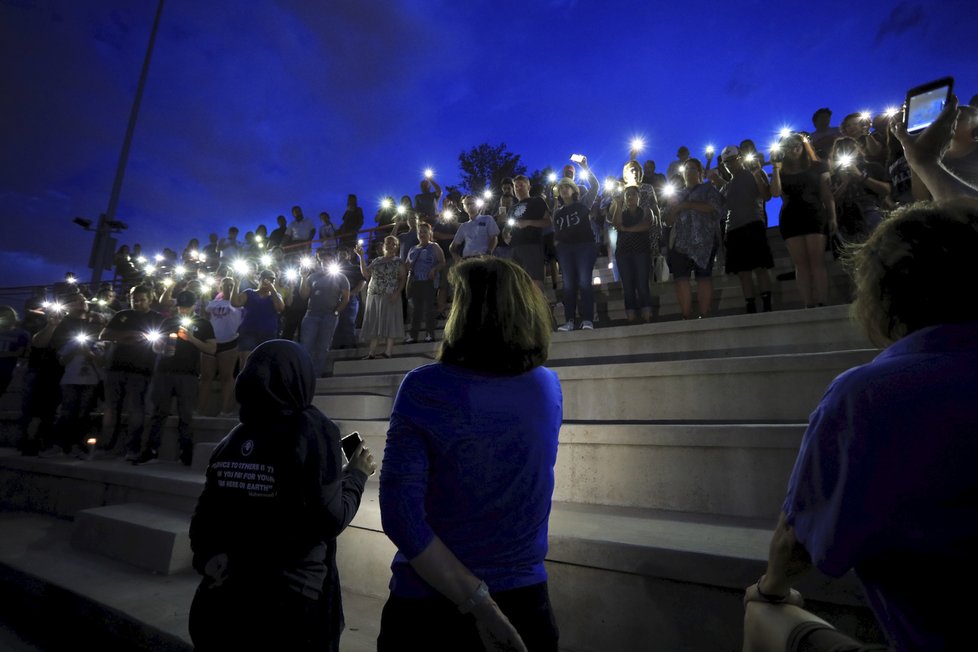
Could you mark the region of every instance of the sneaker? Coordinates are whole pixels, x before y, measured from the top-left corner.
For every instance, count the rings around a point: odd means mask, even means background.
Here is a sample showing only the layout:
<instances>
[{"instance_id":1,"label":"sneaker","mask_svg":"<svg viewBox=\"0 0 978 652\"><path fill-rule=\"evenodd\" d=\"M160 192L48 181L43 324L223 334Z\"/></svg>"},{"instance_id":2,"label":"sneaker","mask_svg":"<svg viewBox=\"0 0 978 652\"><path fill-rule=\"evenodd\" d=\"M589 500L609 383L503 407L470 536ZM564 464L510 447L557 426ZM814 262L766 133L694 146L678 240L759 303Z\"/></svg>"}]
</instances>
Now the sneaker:
<instances>
[{"instance_id":1,"label":"sneaker","mask_svg":"<svg viewBox=\"0 0 978 652\"><path fill-rule=\"evenodd\" d=\"M406 344L410 344L415 343L416 340L412 336L408 335L410 336L405 337L404 342Z\"/></svg>"},{"instance_id":2,"label":"sneaker","mask_svg":"<svg viewBox=\"0 0 978 652\"><path fill-rule=\"evenodd\" d=\"M566 332L574 330L574 321L568 321L556 329L560 332Z\"/></svg>"},{"instance_id":3,"label":"sneaker","mask_svg":"<svg viewBox=\"0 0 978 652\"><path fill-rule=\"evenodd\" d=\"M583 320L580 327L583 330L593 330L594 328L593 324L591 321Z\"/></svg>"},{"instance_id":4,"label":"sneaker","mask_svg":"<svg viewBox=\"0 0 978 652\"><path fill-rule=\"evenodd\" d=\"M138 465L151 464L157 462L158 454L156 450L152 449L146 449L133 460L132 459L133 464Z\"/></svg>"},{"instance_id":5,"label":"sneaker","mask_svg":"<svg viewBox=\"0 0 978 652\"><path fill-rule=\"evenodd\" d=\"M185 447L181 452L179 458L181 463L185 466L191 466L193 457L193 451L192 447Z\"/></svg>"},{"instance_id":6,"label":"sneaker","mask_svg":"<svg viewBox=\"0 0 978 652\"><path fill-rule=\"evenodd\" d=\"M434 340L434 336L430 333L425 336L424 341L424 342L429 343L433 342Z\"/></svg>"}]
</instances>

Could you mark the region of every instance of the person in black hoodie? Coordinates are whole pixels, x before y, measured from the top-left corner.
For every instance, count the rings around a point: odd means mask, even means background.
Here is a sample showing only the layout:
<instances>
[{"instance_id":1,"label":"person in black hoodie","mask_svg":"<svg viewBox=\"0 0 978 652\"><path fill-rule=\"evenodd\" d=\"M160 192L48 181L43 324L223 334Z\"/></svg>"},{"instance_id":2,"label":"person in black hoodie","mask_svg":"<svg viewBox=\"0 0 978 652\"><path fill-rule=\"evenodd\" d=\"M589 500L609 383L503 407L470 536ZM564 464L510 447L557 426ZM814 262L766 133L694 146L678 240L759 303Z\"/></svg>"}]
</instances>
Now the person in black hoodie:
<instances>
[{"instance_id":1,"label":"person in black hoodie","mask_svg":"<svg viewBox=\"0 0 978 652\"><path fill-rule=\"evenodd\" d=\"M357 513L365 481L377 469L370 452L361 444L344 470L338 427L313 405L316 377L311 359L300 345L286 340L271 340L256 347L236 381L235 394L241 407L239 424L220 442L209 462L205 486L192 519L190 533L194 568L204 576L194 597L188 624L197 651L239 649L337 650L344 623L336 563L336 539Z\"/></svg>"}]
</instances>

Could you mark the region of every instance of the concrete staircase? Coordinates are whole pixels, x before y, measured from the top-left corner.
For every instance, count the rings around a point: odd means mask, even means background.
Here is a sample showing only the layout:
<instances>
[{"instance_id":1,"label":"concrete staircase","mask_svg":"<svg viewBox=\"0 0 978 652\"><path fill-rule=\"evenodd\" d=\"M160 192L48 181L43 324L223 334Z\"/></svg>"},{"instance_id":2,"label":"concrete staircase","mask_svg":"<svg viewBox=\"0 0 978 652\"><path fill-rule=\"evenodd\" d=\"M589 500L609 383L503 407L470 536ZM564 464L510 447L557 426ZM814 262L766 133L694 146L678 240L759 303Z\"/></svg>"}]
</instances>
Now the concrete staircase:
<instances>
[{"instance_id":1,"label":"concrete staircase","mask_svg":"<svg viewBox=\"0 0 978 652\"><path fill-rule=\"evenodd\" d=\"M848 318L847 305L679 322L671 284L656 284L662 310L657 323L554 334L548 365L559 373L564 393L565 421L560 436L548 558L552 600L561 630L562 650L739 650L741 634L742 590L763 572L769 540L808 415L833 377L851 366L868 362L876 353ZM8 455L0 457L0 501L5 507L73 517L79 530L104 517L105 506L144 504L141 516L125 517L126 509L109 513L111 524L99 527L99 536L129 539L146 514L155 514L155 539L171 541L168 567L177 570L186 548L178 532L194 508L209 453L235 421L200 417L195 424L195 458L192 470L173 462L138 468L111 461L54 461ZM359 430L381 464L389 409L405 372L434 360L437 344L399 345L395 358L362 361L363 349L334 352L332 376L318 381L315 402L347 432ZM371 480L352 526L340 537L338 557L345 590L381 598L386 596L393 547L381 529L376 480ZM853 577L832 581L814 576L801 586L811 608L850 632L871 641L879 634ZM743 305L736 279L717 279L720 312L740 313ZM175 460L175 419L164 434L163 459ZM846 280L833 264L834 298L843 302ZM779 296L790 304L794 282L785 281ZM128 561L149 568L149 559ZM113 545L94 546L107 553Z\"/></svg>"}]
</instances>

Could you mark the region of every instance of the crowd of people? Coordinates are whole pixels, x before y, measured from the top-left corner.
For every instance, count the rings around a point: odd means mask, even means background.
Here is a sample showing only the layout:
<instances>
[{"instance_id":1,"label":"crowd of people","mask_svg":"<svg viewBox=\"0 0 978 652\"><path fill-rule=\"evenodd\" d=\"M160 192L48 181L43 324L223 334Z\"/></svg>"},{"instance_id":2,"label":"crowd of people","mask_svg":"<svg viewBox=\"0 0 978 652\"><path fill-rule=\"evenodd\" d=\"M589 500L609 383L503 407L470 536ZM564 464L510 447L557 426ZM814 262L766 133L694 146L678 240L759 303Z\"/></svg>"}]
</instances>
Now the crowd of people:
<instances>
[{"instance_id":1,"label":"crowd of people","mask_svg":"<svg viewBox=\"0 0 978 652\"><path fill-rule=\"evenodd\" d=\"M765 311L771 309L763 206L770 195L783 197L781 224L806 306L825 302L824 253L831 237L851 267L856 287L855 315L874 341L887 348L876 360L836 378L814 413L792 475L765 574L746 592L745 649L870 650L803 609L794 582L812 566L836 576L854 568L894 649L948 649L969 638L970 579L978 573L970 552L978 542L973 460L978 312L969 300L978 234L978 109L951 101L936 121L916 138L884 121L872 132L866 117L849 115L834 135L824 109L815 113L813 134L785 133L770 153L771 174L762 173L762 156L748 141L722 148L718 169L680 151L672 181L657 179L653 162L626 161L622 176L600 188L584 157L561 174L553 196L521 175L505 182L491 208L488 196L445 198L432 178L422 182L422 194L379 220L378 236L359 239L362 214L315 239L296 206L293 223L268 234L260 227L239 246L234 228L210 250L191 241L179 260L171 251L133 275L124 308L108 286L89 299L76 284L67 284L54 303L36 296L21 328L9 307L0 308L1 371L29 349L22 420L24 452L91 453L83 420L104 387L106 448L140 464L154 461L172 397L178 404L180 460L191 463L192 415L212 399L207 373L222 372L221 413L232 411L231 388L240 404L240 422L215 450L191 528L195 568L204 576L191 613L191 634L200 649L287 641L290 649L337 649L342 624L334 541L356 512L365 482L377 467L362 443L344 463L338 428L312 405L315 383L343 325L355 325L354 298L367 286L363 331L371 356L387 355L403 332L405 297L413 303L409 340L432 339L438 310L450 310L437 362L407 374L394 401L380 483L383 528L398 548L377 648L557 650L558 628L550 605L544 561L562 403L559 381L544 365L554 324L544 295L550 243L562 274L568 321L557 330L594 327L589 277L601 245L617 260L630 321L648 319L648 280L660 256L671 271L684 317L693 316L690 277L696 275L699 314L709 314L710 276L724 247L727 272L740 274L748 312L755 310L754 279ZM253 627L234 628L243 615ZM937 201L912 203L926 193Z\"/></svg>"}]
</instances>

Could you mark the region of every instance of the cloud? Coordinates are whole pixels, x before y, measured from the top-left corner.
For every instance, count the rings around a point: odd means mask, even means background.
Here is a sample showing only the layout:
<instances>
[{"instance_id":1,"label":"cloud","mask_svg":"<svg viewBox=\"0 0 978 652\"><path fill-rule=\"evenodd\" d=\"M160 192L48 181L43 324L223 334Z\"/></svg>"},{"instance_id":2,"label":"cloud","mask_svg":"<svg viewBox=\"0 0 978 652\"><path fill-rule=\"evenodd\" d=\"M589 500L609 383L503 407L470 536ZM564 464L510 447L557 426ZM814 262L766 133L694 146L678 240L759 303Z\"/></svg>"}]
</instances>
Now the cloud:
<instances>
[{"instance_id":1,"label":"cloud","mask_svg":"<svg viewBox=\"0 0 978 652\"><path fill-rule=\"evenodd\" d=\"M881 22L874 41L874 47L879 45L887 38L891 36L898 36L916 28L925 26L926 18L924 8L920 5L912 4L905 2L899 2L890 12L886 19Z\"/></svg>"}]
</instances>

